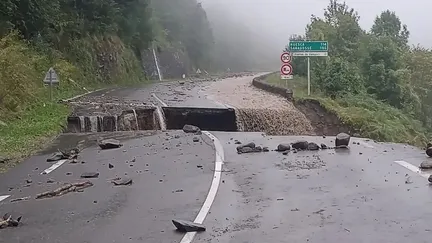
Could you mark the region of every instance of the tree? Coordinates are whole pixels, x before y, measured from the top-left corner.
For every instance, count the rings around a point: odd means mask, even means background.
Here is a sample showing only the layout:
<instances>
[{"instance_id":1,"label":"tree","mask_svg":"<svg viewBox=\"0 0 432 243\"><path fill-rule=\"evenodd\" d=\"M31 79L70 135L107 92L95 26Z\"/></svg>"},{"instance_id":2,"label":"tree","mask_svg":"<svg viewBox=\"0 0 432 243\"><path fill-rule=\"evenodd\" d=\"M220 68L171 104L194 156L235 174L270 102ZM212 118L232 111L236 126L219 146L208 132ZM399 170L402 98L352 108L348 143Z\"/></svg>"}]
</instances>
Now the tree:
<instances>
[{"instance_id":1,"label":"tree","mask_svg":"<svg viewBox=\"0 0 432 243\"><path fill-rule=\"evenodd\" d=\"M371 33L376 36L386 36L391 37L393 41L394 41L401 47L406 47L408 43L409 35L410 34L406 25L402 25L401 21L395 12L391 12L390 10L386 10L376 17L373 25L371 29Z\"/></svg>"},{"instance_id":2,"label":"tree","mask_svg":"<svg viewBox=\"0 0 432 243\"><path fill-rule=\"evenodd\" d=\"M355 94L359 94L364 90L362 77L356 67L342 58L335 57L330 59L325 64L323 69L316 70L317 76L320 80L317 84L323 92L333 98L344 95L348 93Z\"/></svg>"},{"instance_id":3,"label":"tree","mask_svg":"<svg viewBox=\"0 0 432 243\"><path fill-rule=\"evenodd\" d=\"M385 36L378 37L374 36L371 36L367 55L363 61L363 72L366 78L366 86L369 93L376 95L378 99L382 100L396 107L401 108L403 107L403 101L401 97L402 91L401 86L402 78L405 74L401 63L401 53L396 43L392 39L391 37Z\"/></svg>"}]
</instances>

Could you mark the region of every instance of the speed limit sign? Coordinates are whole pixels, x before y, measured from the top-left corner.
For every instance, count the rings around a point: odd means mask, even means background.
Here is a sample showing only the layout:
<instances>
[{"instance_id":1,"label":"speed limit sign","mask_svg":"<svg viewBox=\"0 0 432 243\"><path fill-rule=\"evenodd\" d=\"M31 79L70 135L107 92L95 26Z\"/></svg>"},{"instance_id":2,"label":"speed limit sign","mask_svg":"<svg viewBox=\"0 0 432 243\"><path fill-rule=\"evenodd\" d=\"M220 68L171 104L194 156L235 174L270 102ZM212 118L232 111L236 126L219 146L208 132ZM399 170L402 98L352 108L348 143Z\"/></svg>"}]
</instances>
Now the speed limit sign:
<instances>
[{"instance_id":1,"label":"speed limit sign","mask_svg":"<svg viewBox=\"0 0 432 243\"><path fill-rule=\"evenodd\" d=\"M281 56L281 61L284 63L290 63L292 61L292 57L291 53L287 52L284 52Z\"/></svg>"}]
</instances>

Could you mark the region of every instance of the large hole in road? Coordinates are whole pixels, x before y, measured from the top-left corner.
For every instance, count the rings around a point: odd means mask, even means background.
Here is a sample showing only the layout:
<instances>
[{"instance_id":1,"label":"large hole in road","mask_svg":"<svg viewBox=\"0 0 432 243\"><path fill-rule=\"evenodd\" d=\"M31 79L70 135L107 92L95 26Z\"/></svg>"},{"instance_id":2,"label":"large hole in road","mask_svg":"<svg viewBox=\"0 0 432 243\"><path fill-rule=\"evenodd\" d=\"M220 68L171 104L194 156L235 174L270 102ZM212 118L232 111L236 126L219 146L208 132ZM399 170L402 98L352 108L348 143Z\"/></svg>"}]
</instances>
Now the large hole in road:
<instances>
[{"instance_id":1,"label":"large hole in road","mask_svg":"<svg viewBox=\"0 0 432 243\"><path fill-rule=\"evenodd\" d=\"M177 130L182 129L184 125L189 124L197 126L203 130L214 131L237 131L236 116L235 110L230 108L205 108L183 107L163 107L162 109L154 107L151 108L147 107L146 108L128 109L123 111L118 115L106 114L108 115L95 115L73 116L68 117L67 126L64 132L69 133L104 132L143 130L159 130L163 128L170 130Z\"/></svg>"},{"instance_id":2,"label":"large hole in road","mask_svg":"<svg viewBox=\"0 0 432 243\"><path fill-rule=\"evenodd\" d=\"M84 110L84 114L99 114L97 115L84 115L78 112L81 115L69 116L65 133L110 132L117 131L150 130L180 130L187 124L198 126L203 130L212 131L264 132L269 135L335 135L340 132L348 132L349 129L341 124L339 120L335 115L329 114L318 104L308 102L297 105L301 113L292 113L288 110L260 109L207 108L189 107L157 107L151 106L131 108L133 107L124 108L117 106L102 111ZM305 114L306 118L299 117L299 114ZM310 123L304 121L309 119Z\"/></svg>"}]
</instances>

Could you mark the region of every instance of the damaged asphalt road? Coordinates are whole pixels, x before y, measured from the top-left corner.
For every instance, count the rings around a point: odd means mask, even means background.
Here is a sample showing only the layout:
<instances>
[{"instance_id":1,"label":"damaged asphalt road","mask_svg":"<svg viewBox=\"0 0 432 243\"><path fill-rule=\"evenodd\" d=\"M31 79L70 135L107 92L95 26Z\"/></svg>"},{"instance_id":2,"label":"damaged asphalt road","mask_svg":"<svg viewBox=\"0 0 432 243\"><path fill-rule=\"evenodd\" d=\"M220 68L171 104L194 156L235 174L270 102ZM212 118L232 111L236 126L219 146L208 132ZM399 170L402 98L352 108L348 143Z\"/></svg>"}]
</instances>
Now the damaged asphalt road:
<instances>
[{"instance_id":1,"label":"damaged asphalt road","mask_svg":"<svg viewBox=\"0 0 432 243\"><path fill-rule=\"evenodd\" d=\"M410 146L395 144L382 144L364 139L352 138L348 149L328 149L316 151L301 151L286 153L273 151L266 153L237 153L237 140L246 144L252 142L257 145L275 149L281 144L288 144L303 140L319 144L335 145L335 137L298 137L266 136L260 133L225 133L217 132L213 134L218 137L224 147L225 159L221 183L217 196L205 221L206 230L195 237L194 242L207 242L211 243L228 242L361 242L428 242L431 229L428 224L429 216L432 212L430 205L432 203L431 190L425 174L419 175L394 161L403 161L415 168L428 158L424 151Z\"/></svg>"},{"instance_id":2,"label":"damaged asphalt road","mask_svg":"<svg viewBox=\"0 0 432 243\"><path fill-rule=\"evenodd\" d=\"M16 243L23 242L45 243L50 242L90 242L94 243L117 242L179 242L183 234L176 232L171 220L175 218L193 221L204 201L213 176L215 154L212 141L204 135L187 134L182 131L166 132L121 133L99 134L87 136L75 135L62 135L55 146L23 163L0 177L0 195L12 195L0 203L0 212L24 217L18 227L1 229L0 242ZM56 163L45 161L56 150L70 148L72 143L86 138L85 147L78 155L78 160L86 163L65 163L46 175L41 174L42 170ZM120 140L124 146L116 149L102 150L97 142L101 135ZM79 178L85 174L99 173L97 178ZM192 142L195 136L200 136L200 142ZM109 163L115 167L109 168ZM13 200L23 198L27 200Z\"/></svg>"},{"instance_id":3,"label":"damaged asphalt road","mask_svg":"<svg viewBox=\"0 0 432 243\"><path fill-rule=\"evenodd\" d=\"M367 236L367 242L426 242L429 238L428 216L431 212L430 186L424 177L403 167L394 161L404 161L416 166L429 159L422 150L403 145L375 143L365 139L351 138L349 149L329 149L314 151L281 152L275 151L282 144L293 144L300 141L331 146L335 144L335 137L272 137L257 133L214 133L224 148L225 158L218 192L203 225L192 223L205 201L213 176L215 153L212 140L201 134L199 143L192 141L197 134L180 131L150 133L117 133L105 134L121 141L123 146L116 149L101 150L96 142L102 134L90 135L78 157L87 163L66 163L47 175L23 170L49 164L46 160L62 143L22 164L0 178L1 195L8 193L14 195L0 203L1 212L24 216L19 226L2 229L0 242L78 242L180 242L184 234L174 229L179 226L183 231L194 230L201 231L195 237L194 242L364 242ZM93 185L83 190L39 200L33 199L35 194L61 187L65 183L81 182L80 175L91 172L100 174L98 178L89 179ZM253 143L257 146L268 147L273 151L257 153L237 153L238 142ZM69 141L81 141L80 135L63 135L60 140ZM9 199L22 198L26 196L33 198L12 203ZM46 183L49 177L55 183Z\"/></svg>"}]
</instances>

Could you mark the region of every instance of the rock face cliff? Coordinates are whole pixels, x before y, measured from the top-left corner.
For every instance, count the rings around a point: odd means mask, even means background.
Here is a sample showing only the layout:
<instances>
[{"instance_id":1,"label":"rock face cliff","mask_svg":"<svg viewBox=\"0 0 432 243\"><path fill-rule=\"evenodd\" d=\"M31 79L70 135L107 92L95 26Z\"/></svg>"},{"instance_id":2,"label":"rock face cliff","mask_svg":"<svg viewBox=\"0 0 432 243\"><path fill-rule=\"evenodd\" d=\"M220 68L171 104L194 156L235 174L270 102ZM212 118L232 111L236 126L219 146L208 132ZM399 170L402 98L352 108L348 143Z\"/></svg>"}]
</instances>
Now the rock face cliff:
<instances>
[{"instance_id":1,"label":"rock face cliff","mask_svg":"<svg viewBox=\"0 0 432 243\"><path fill-rule=\"evenodd\" d=\"M175 48L167 48L163 50L159 51L151 48L141 51L141 59L143 68L148 78L152 80L159 80L158 68L163 79L172 79L181 78L183 74L188 75L191 73L191 65L188 56L183 52Z\"/></svg>"}]
</instances>

